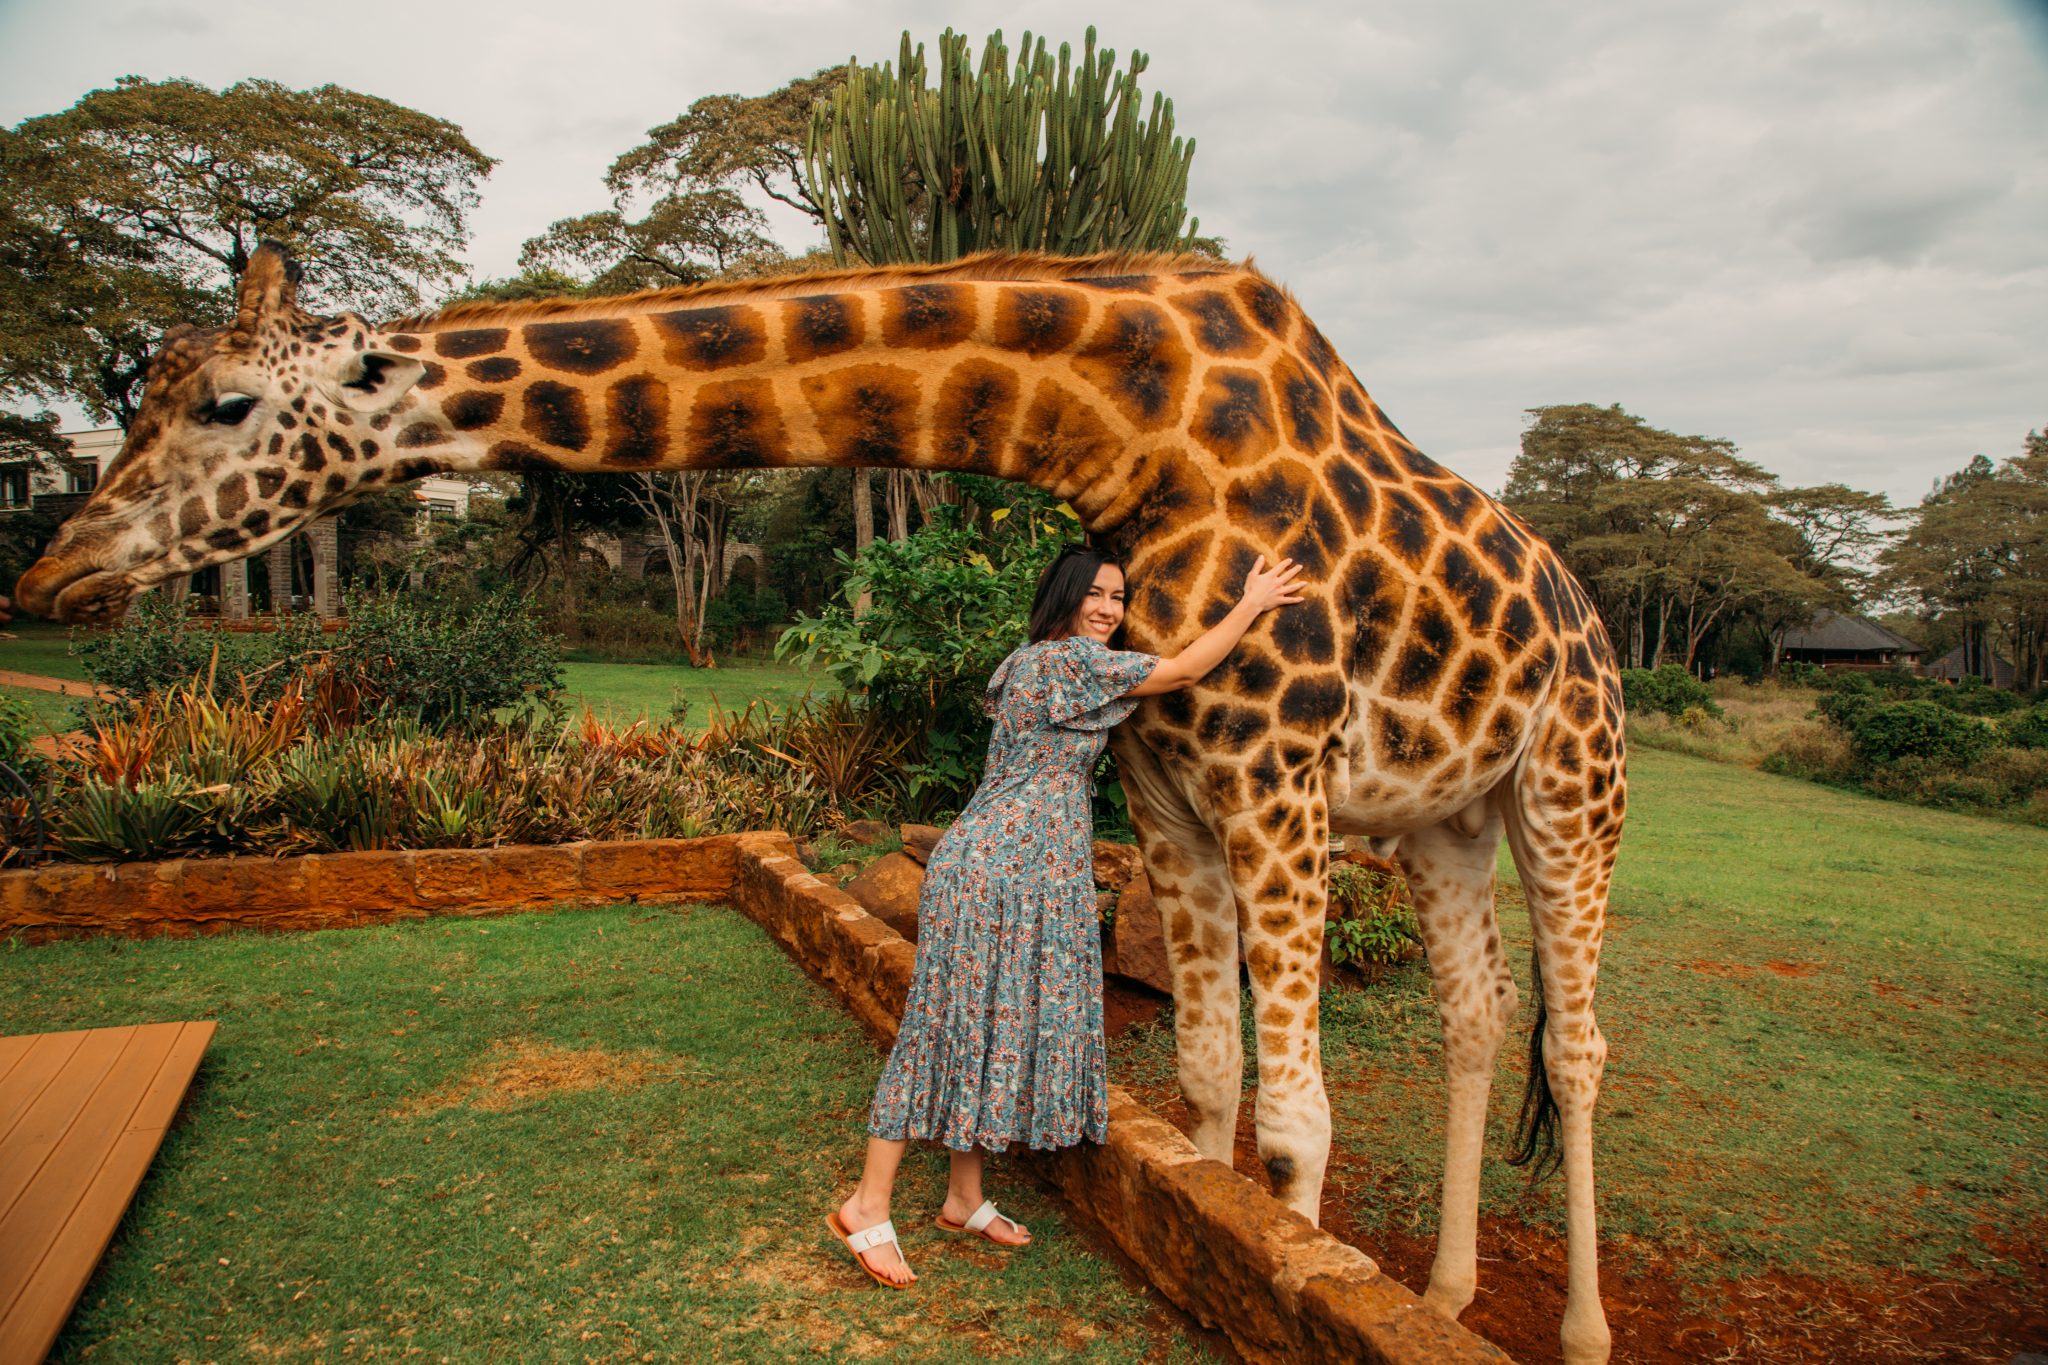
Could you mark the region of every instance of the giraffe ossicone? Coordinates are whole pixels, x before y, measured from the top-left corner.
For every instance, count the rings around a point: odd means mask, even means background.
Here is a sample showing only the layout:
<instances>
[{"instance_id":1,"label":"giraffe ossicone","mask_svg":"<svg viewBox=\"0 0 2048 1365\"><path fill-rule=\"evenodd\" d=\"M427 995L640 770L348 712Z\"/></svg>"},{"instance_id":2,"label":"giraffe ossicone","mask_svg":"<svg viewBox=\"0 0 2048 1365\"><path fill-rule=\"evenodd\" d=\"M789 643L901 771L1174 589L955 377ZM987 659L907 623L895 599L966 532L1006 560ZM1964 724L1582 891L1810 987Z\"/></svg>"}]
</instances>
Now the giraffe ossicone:
<instances>
[{"instance_id":1,"label":"giraffe ossicone","mask_svg":"<svg viewBox=\"0 0 2048 1365\"><path fill-rule=\"evenodd\" d=\"M1112 739L1168 942L1182 1085L1202 1153L1229 1163L1240 1095L1238 952L1251 976L1258 1054L1257 1145L1280 1198L1315 1219L1331 1135L1319 1048L1317 980L1332 832L1390 843L1413 889L1444 1031L1449 1095L1442 1228L1426 1302L1454 1317L1474 1295L1479 1154L1492 1072L1517 1000L1492 905L1497 845L1508 840L1529 902L1541 1005L1529 1114L1560 1142L1568 1203L1567 1361L1604 1360L1609 1336L1597 1293L1591 1118L1606 1051L1592 1008L1608 886L1625 810L1621 697L1613 653L1591 603L1551 550L1516 517L1405 440L1289 295L1251 267L1192 257L979 255L951 263L760 280L600 299L466 305L385 325L303 312L284 251L267 245L249 263L232 326L167 334L123 453L17 589L26 609L71 620L106 619L143 587L260 549L354 498L434 472L870 465L964 471L1026 481L1065 499L1127 568L1130 647L1171 654L1226 613L1256 555L1306 568L1305 600L1264 616L1227 660L1196 688L1148 698Z\"/></svg>"}]
</instances>

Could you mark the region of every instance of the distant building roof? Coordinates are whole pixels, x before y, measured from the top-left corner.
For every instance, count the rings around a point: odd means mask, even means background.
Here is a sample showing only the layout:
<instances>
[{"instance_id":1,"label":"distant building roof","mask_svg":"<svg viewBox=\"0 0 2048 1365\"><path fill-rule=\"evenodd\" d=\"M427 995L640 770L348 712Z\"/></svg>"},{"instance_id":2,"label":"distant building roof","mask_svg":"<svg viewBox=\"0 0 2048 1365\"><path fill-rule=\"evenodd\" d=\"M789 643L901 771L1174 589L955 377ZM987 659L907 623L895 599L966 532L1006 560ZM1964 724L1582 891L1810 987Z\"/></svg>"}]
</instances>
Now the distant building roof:
<instances>
[{"instance_id":1,"label":"distant building roof","mask_svg":"<svg viewBox=\"0 0 2048 1365\"><path fill-rule=\"evenodd\" d=\"M1823 608L1808 626L1786 630L1782 641L1783 647L1789 650L1862 653L1887 651L1916 656L1925 653L1922 647L1875 622L1862 617L1844 615Z\"/></svg>"},{"instance_id":2,"label":"distant building roof","mask_svg":"<svg viewBox=\"0 0 2048 1365\"><path fill-rule=\"evenodd\" d=\"M1964 661L1964 647L1959 645L1946 654L1922 667L1923 676L1958 681L1969 674ZM1989 680L1995 687L2014 688L2017 678L2016 668L2011 662L1993 652L1991 656L1991 676Z\"/></svg>"}]
</instances>

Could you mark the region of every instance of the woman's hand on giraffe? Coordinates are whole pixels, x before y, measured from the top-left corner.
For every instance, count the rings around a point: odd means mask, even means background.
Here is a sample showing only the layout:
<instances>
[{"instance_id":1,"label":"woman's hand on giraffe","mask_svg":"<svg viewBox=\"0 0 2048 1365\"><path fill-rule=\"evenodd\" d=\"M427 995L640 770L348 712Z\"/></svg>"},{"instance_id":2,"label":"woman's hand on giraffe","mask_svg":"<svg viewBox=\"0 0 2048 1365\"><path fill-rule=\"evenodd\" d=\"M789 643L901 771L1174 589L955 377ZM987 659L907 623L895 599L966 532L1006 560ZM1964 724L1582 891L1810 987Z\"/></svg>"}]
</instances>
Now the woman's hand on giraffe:
<instances>
[{"instance_id":1,"label":"woman's hand on giraffe","mask_svg":"<svg viewBox=\"0 0 2048 1365\"><path fill-rule=\"evenodd\" d=\"M1242 601L1258 613L1303 600L1300 594L1302 567L1290 559L1281 559L1271 569L1265 568L1265 556L1259 555L1245 580Z\"/></svg>"}]
</instances>

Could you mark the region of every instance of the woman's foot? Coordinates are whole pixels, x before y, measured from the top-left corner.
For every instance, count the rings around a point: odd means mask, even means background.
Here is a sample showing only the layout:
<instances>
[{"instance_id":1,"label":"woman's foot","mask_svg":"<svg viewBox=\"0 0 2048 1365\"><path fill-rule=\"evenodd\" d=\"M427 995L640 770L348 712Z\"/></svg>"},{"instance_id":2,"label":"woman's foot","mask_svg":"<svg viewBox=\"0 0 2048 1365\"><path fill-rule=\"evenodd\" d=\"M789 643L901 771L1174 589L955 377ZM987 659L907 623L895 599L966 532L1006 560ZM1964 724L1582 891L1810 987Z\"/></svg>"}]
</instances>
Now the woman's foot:
<instances>
[{"instance_id":1,"label":"woman's foot","mask_svg":"<svg viewBox=\"0 0 2048 1365\"><path fill-rule=\"evenodd\" d=\"M874 1273L894 1284L902 1285L914 1282L918 1277L910 1270L897 1243L890 1241L854 1254ZM872 1205L861 1202L861 1195L858 1191L837 1210L840 1222L850 1233L857 1233L890 1220L886 1203Z\"/></svg>"},{"instance_id":2,"label":"woman's foot","mask_svg":"<svg viewBox=\"0 0 2048 1365\"><path fill-rule=\"evenodd\" d=\"M1021 1246L1033 1240L1027 1227L1014 1221L1007 1214L998 1213L982 1227L974 1230L991 1241L1005 1246ZM967 1230L966 1225L984 1203L978 1192L970 1197L950 1191L940 1211L939 1217L950 1229Z\"/></svg>"}]
</instances>

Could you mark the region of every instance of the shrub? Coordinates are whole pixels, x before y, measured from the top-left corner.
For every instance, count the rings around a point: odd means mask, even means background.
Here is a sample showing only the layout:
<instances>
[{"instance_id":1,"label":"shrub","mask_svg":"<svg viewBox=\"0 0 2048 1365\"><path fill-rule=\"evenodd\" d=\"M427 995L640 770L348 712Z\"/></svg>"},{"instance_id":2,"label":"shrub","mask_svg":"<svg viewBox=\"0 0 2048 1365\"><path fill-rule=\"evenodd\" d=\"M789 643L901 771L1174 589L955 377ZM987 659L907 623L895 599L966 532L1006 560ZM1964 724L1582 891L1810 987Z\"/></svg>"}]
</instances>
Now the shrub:
<instances>
[{"instance_id":1,"label":"shrub","mask_svg":"<svg viewBox=\"0 0 2048 1365\"><path fill-rule=\"evenodd\" d=\"M1708 686L1679 664L1665 664L1653 670L1625 668L1621 675L1624 705L1628 711L1639 713L1655 712L1680 720L1688 709L1697 708L1715 719L1722 719L1722 713Z\"/></svg>"},{"instance_id":2,"label":"shrub","mask_svg":"<svg viewBox=\"0 0 2048 1365\"><path fill-rule=\"evenodd\" d=\"M0 762L10 766L27 781L33 782L42 772L45 761L34 745L34 738L46 729L38 722L34 710L26 702L12 698L0 698ZM13 792L0 792L0 796L13 796Z\"/></svg>"},{"instance_id":3,"label":"shrub","mask_svg":"<svg viewBox=\"0 0 2048 1365\"><path fill-rule=\"evenodd\" d=\"M2016 692L1993 686L1980 677L1968 676L1951 687L1928 679L1934 696L1953 709L1968 715L1985 716L2002 716L2021 709L2026 705Z\"/></svg>"},{"instance_id":4,"label":"shrub","mask_svg":"<svg viewBox=\"0 0 2048 1365\"><path fill-rule=\"evenodd\" d=\"M1994 732L1985 725L1932 702L1916 701L1869 704L1847 718L1845 725L1858 760L1873 768L1893 764L1910 757L1965 767L1992 747Z\"/></svg>"},{"instance_id":5,"label":"shrub","mask_svg":"<svg viewBox=\"0 0 2048 1365\"><path fill-rule=\"evenodd\" d=\"M1834 726L1809 722L1788 732L1762 761L1761 768L1766 771L1823 783L1842 784L1852 782L1856 771L1856 758L1845 733Z\"/></svg>"},{"instance_id":6,"label":"shrub","mask_svg":"<svg viewBox=\"0 0 2048 1365\"><path fill-rule=\"evenodd\" d=\"M1339 966L1355 963L1390 963L1397 960L1409 945L1420 941L1404 879L1391 870L1347 861L1333 861L1330 866L1329 911L1324 928L1332 963Z\"/></svg>"},{"instance_id":7,"label":"shrub","mask_svg":"<svg viewBox=\"0 0 2048 1365\"><path fill-rule=\"evenodd\" d=\"M289 665L324 648L320 622L308 612L282 616L275 631L224 632L197 623L189 613L192 601L176 602L163 593L149 593L138 600L134 609L116 629L77 640L76 651L90 681L132 700L199 678L212 694L234 693L239 679L250 678L259 698L273 697L291 671Z\"/></svg>"},{"instance_id":8,"label":"shrub","mask_svg":"<svg viewBox=\"0 0 2048 1365\"><path fill-rule=\"evenodd\" d=\"M349 625L335 638L333 665L392 712L413 715L430 728L479 724L502 708L521 703L532 693L544 698L560 690L562 679L559 639L547 633L531 604L511 589L501 589L459 608L408 594L349 599Z\"/></svg>"},{"instance_id":9,"label":"shrub","mask_svg":"<svg viewBox=\"0 0 2048 1365\"><path fill-rule=\"evenodd\" d=\"M2003 728L2003 743L2019 749L2048 750L2048 702L2038 702L2028 709L2011 716L2005 722Z\"/></svg>"},{"instance_id":10,"label":"shrub","mask_svg":"<svg viewBox=\"0 0 2048 1365\"><path fill-rule=\"evenodd\" d=\"M1040 571L1062 544L1054 534L995 543L958 519L957 505L934 506L931 520L903 542L875 540L855 558L836 551L847 572L839 603L828 604L817 617L800 616L775 646L778 658L798 654L806 667L818 660L838 682L892 722L914 727L920 742L905 755L907 812L920 819L939 808L958 808L977 784L992 726L980 703L987 680L1007 653L1024 642L1029 608ZM856 616L851 607L864 591L872 595L870 608Z\"/></svg>"}]
</instances>

